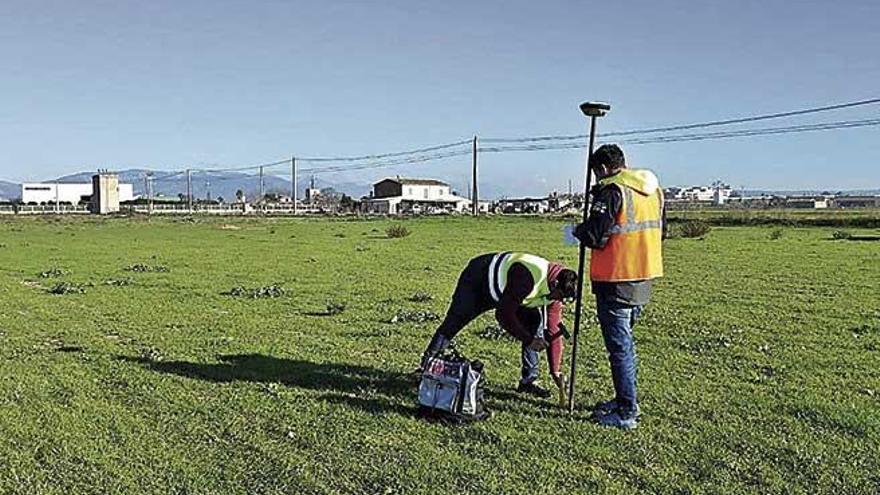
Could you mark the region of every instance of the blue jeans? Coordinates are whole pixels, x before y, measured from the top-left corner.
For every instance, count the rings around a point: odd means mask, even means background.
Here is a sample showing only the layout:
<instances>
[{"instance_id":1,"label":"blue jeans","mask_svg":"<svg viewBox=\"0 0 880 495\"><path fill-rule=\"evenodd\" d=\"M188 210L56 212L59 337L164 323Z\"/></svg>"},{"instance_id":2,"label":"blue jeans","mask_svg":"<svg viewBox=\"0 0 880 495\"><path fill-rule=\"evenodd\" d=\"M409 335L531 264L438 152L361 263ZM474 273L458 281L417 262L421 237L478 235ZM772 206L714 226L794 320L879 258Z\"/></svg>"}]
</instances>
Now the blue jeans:
<instances>
[{"instance_id":1,"label":"blue jeans","mask_svg":"<svg viewBox=\"0 0 880 495\"><path fill-rule=\"evenodd\" d=\"M522 343L521 360L521 383L526 384L532 383L537 380L539 373L539 353L529 348L527 343Z\"/></svg>"},{"instance_id":2,"label":"blue jeans","mask_svg":"<svg viewBox=\"0 0 880 495\"><path fill-rule=\"evenodd\" d=\"M597 299L597 312L606 349L608 353L615 393L615 397L622 416L635 415L637 402L637 359L633 337L633 327L642 311L643 306L632 306L612 301Z\"/></svg>"}]
</instances>

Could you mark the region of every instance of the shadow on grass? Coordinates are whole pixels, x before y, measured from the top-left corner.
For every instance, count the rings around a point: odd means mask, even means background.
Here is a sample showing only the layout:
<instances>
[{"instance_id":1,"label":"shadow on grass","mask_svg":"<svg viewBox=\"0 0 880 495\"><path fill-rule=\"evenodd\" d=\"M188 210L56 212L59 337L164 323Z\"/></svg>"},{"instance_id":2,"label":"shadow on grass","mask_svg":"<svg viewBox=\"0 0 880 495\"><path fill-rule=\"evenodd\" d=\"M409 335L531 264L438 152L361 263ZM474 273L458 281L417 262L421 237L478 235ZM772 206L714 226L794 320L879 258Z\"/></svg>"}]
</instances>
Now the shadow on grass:
<instances>
[{"instance_id":1,"label":"shadow on grass","mask_svg":"<svg viewBox=\"0 0 880 495\"><path fill-rule=\"evenodd\" d=\"M324 393L320 398L329 402L344 404L373 414L394 413L409 416L415 415L416 409L414 402L410 408L400 402L404 400L409 403L414 399L416 384L412 378L404 374L385 371L369 367L339 363L318 363L302 360L279 358L258 354L218 355L219 363L197 363L182 361L156 361L141 357L119 356L120 360L139 364L153 371L172 374L207 381L225 383L239 381L262 383L280 383L287 386L306 389Z\"/></svg>"}]
</instances>

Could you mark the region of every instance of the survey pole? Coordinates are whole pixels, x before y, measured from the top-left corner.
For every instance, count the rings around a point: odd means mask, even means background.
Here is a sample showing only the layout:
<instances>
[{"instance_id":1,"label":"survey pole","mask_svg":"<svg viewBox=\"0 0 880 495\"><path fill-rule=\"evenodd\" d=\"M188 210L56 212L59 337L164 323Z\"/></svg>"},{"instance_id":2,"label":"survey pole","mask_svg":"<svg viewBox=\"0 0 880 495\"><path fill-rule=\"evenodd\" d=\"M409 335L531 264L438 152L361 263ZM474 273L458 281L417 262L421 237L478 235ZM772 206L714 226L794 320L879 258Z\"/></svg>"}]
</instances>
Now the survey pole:
<instances>
[{"instance_id":1,"label":"survey pole","mask_svg":"<svg viewBox=\"0 0 880 495\"><path fill-rule=\"evenodd\" d=\"M572 349L570 378L569 376L568 405L569 413L573 415L575 403L574 395L575 391L578 339L581 321L581 316L583 305L583 294L586 246L580 242L579 247L576 300L574 322L574 329L572 335ZM598 118L603 116L611 109L609 104L596 102L587 102L580 106L581 111L590 118L590 127L588 143L588 150L585 168L586 172L584 193L582 222L586 223L589 217L590 203L590 191L592 187L592 170L589 162L594 148L596 124Z\"/></svg>"}]
</instances>

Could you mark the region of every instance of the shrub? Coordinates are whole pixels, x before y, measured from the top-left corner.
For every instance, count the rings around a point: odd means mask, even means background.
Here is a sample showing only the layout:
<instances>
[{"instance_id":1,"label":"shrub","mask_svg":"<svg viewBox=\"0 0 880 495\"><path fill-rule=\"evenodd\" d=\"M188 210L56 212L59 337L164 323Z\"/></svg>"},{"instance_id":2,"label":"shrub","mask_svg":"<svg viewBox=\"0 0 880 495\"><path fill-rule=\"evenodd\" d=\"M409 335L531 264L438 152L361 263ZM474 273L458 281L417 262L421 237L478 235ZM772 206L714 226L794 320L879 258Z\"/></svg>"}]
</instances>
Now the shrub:
<instances>
[{"instance_id":1,"label":"shrub","mask_svg":"<svg viewBox=\"0 0 880 495\"><path fill-rule=\"evenodd\" d=\"M690 220L680 224L679 231L680 235L685 238L698 238L706 235L711 231L711 226L706 222L702 220Z\"/></svg>"},{"instance_id":2,"label":"shrub","mask_svg":"<svg viewBox=\"0 0 880 495\"><path fill-rule=\"evenodd\" d=\"M770 240L777 240L783 237L784 233L784 229L778 228L773 230L772 230L769 236Z\"/></svg>"},{"instance_id":3,"label":"shrub","mask_svg":"<svg viewBox=\"0 0 880 495\"><path fill-rule=\"evenodd\" d=\"M392 225L385 229L385 233L388 238L402 238L410 235L411 233L409 229L402 225L396 224L397 225Z\"/></svg>"},{"instance_id":4,"label":"shrub","mask_svg":"<svg viewBox=\"0 0 880 495\"><path fill-rule=\"evenodd\" d=\"M832 234L833 239L840 240L849 239L853 236L852 235L849 231L841 230L837 230L832 233Z\"/></svg>"}]
</instances>

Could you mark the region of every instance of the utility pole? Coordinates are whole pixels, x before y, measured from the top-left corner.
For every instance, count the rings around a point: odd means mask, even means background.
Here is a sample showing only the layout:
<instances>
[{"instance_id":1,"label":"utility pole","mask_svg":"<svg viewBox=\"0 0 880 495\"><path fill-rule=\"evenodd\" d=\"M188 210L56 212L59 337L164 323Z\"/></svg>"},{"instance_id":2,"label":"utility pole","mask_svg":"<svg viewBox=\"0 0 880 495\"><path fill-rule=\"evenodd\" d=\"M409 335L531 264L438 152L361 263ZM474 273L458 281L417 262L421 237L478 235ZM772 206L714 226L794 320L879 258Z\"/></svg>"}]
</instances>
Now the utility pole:
<instances>
[{"instance_id":1,"label":"utility pole","mask_svg":"<svg viewBox=\"0 0 880 495\"><path fill-rule=\"evenodd\" d=\"M297 201L297 173L296 160L293 155L291 158L291 196L293 204L293 213L295 216L298 212Z\"/></svg>"},{"instance_id":2,"label":"utility pole","mask_svg":"<svg viewBox=\"0 0 880 495\"><path fill-rule=\"evenodd\" d=\"M59 194L59 184L57 180L55 182L55 210L56 214L60 213Z\"/></svg>"},{"instance_id":3,"label":"utility pole","mask_svg":"<svg viewBox=\"0 0 880 495\"><path fill-rule=\"evenodd\" d=\"M259 166L259 200L262 200L264 195L264 170L263 166Z\"/></svg>"},{"instance_id":4,"label":"utility pole","mask_svg":"<svg viewBox=\"0 0 880 495\"><path fill-rule=\"evenodd\" d=\"M572 182L570 178L568 181L568 195L570 199L572 195Z\"/></svg>"},{"instance_id":5,"label":"utility pole","mask_svg":"<svg viewBox=\"0 0 880 495\"><path fill-rule=\"evenodd\" d=\"M205 187L206 185L206 200L210 202L211 200L211 191L210 186L211 184L209 180L206 180Z\"/></svg>"},{"instance_id":6,"label":"utility pole","mask_svg":"<svg viewBox=\"0 0 880 495\"><path fill-rule=\"evenodd\" d=\"M478 150L478 140L477 136L474 136L473 141L473 151L472 188L472 213L475 217L479 214L479 210L478 179L478 173L477 168L478 160L477 156Z\"/></svg>"},{"instance_id":7,"label":"utility pole","mask_svg":"<svg viewBox=\"0 0 880 495\"><path fill-rule=\"evenodd\" d=\"M186 172L187 180L187 201L188 211L191 215L193 211L193 207L192 194L193 194L192 187L192 183L191 170L187 168Z\"/></svg>"},{"instance_id":8,"label":"utility pole","mask_svg":"<svg viewBox=\"0 0 880 495\"><path fill-rule=\"evenodd\" d=\"M147 184L148 206L148 214L153 214L153 176L152 172L147 172Z\"/></svg>"}]
</instances>

